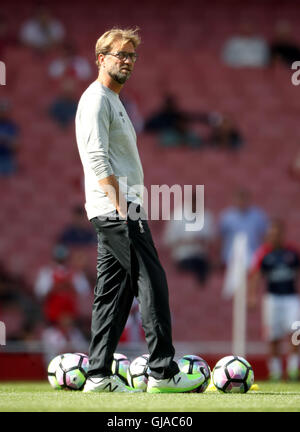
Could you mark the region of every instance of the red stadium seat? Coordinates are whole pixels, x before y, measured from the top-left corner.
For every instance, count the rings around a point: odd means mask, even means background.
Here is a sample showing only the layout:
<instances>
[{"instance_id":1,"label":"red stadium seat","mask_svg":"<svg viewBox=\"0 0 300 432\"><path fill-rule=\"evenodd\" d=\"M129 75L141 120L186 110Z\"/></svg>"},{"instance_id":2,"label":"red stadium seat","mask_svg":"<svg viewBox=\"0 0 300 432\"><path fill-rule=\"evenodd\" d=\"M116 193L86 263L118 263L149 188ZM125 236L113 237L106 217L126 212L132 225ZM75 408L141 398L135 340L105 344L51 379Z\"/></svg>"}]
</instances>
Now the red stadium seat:
<instances>
[{"instance_id":1,"label":"red stadium seat","mask_svg":"<svg viewBox=\"0 0 300 432\"><path fill-rule=\"evenodd\" d=\"M290 81L290 71L285 69L265 70L232 69L222 64L220 59L223 42L237 30L239 19L233 17L249 15L269 40L272 36L274 23L280 15L279 7L269 7L262 13L260 2L229 2L223 11L208 2L201 9L197 1L191 2L188 12L182 13L184 2L174 8L171 3L154 0L147 10L132 7L132 22L136 21L142 29L143 44L139 61L136 66L136 74L128 84L136 93L141 103L141 110L146 116L156 110L165 93L172 92L178 97L184 108L192 112L217 111L230 113L244 134L245 146L237 156L211 150L161 149L154 136L141 134L138 143L145 174L146 184L204 184L207 201L216 215L231 202L233 188L239 185L248 185L255 194L256 201L270 213L279 212L286 219L289 232L296 242L300 243L299 213L300 209L299 184L291 180L287 173L288 167L299 146L299 93ZM47 116L46 110L53 97L56 86L48 81L47 66L49 59L32 55L31 51L20 46L8 51L7 60L13 72L14 89L8 86L2 90L12 98L14 115L21 127L19 159L24 171L9 179L0 179L1 206L0 221L2 227L0 251L3 260L9 262L19 259L24 261L25 274L32 281L39 266L47 263L55 237L67 221L71 207L84 199L81 185L82 173L73 126L66 132L61 131ZM153 235L166 268L169 282L174 323L174 335L176 339L204 340L226 340L230 338L231 326L231 303L221 299L222 279L218 274L212 277L205 291L199 290L193 278L176 271L161 241L163 224L156 221L153 225ZM75 3L71 9L62 2L52 1L53 13L65 21L69 38L77 43L81 53L94 62L91 46L100 33L117 21L123 23L123 13L117 14L113 3L92 17L82 3ZM15 29L31 14L30 1L26 7L14 8L12 4L6 4L7 12L13 14ZM259 314L253 314L249 319L249 337L259 340ZM288 3L284 16L298 25L296 7Z\"/></svg>"}]
</instances>

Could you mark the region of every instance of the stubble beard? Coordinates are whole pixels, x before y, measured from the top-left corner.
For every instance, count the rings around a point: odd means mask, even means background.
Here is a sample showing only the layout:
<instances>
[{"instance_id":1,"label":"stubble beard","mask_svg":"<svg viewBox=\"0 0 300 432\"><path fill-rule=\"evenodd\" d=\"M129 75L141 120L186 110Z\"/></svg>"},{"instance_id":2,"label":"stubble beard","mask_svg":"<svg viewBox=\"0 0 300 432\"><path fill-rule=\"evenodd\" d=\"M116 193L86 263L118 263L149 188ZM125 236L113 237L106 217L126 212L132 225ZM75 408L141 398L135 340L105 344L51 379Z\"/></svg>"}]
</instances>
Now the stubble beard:
<instances>
[{"instance_id":1,"label":"stubble beard","mask_svg":"<svg viewBox=\"0 0 300 432\"><path fill-rule=\"evenodd\" d=\"M120 84L124 84L130 76L131 73L129 72L128 74L124 74L120 72L108 72L111 78L113 79Z\"/></svg>"}]
</instances>

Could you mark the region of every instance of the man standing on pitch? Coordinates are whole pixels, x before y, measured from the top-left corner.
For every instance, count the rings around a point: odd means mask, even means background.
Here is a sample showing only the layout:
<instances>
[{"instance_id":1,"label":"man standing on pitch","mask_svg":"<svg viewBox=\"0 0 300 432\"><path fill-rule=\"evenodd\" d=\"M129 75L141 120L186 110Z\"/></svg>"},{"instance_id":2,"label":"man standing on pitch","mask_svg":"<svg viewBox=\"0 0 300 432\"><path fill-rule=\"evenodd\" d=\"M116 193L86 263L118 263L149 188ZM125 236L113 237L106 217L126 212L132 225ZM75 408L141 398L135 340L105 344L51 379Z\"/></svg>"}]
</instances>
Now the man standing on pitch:
<instances>
[{"instance_id":1,"label":"man standing on pitch","mask_svg":"<svg viewBox=\"0 0 300 432\"><path fill-rule=\"evenodd\" d=\"M90 364L89 375L84 388L84 392L97 391L133 392L117 376L112 375L111 368L114 353L127 320L134 296L138 298L147 343L150 355L149 364L151 371L147 388L147 392L184 392L194 390L203 383L203 374L189 375L180 372L174 359L174 349L172 344L171 325L167 281L156 251L147 222L142 215L143 172L136 144L136 134L119 96L122 87L131 74L137 57L136 49L141 41L136 30L128 29L124 30L115 28L103 34L96 43L96 60L99 70L98 78L86 90L79 101L76 119L76 134L79 151L84 170L87 215L98 235L97 279L92 316L90 352L89 356Z\"/></svg>"}]
</instances>

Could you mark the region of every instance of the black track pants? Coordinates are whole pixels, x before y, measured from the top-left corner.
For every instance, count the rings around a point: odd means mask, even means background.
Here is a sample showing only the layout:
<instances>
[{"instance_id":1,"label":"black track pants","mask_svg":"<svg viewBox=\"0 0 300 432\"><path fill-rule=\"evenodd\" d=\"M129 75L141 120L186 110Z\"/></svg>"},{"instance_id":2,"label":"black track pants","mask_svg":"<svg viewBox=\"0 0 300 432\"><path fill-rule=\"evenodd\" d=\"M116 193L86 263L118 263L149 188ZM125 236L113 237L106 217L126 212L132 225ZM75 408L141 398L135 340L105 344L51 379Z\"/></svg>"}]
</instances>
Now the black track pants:
<instances>
[{"instance_id":1,"label":"black track pants","mask_svg":"<svg viewBox=\"0 0 300 432\"><path fill-rule=\"evenodd\" d=\"M89 356L90 364L89 375L99 377L111 375L111 365L116 348L126 323L134 297L137 297L140 307L142 322L150 355L149 364L151 371L151 375L158 379L169 378L178 372L178 365L173 359L175 351L172 344L171 323L168 294L168 288L165 273L160 263L152 238L151 233L146 220L127 220L117 219L111 220L98 217L91 220L98 236L97 284L95 288L91 330L91 340Z\"/></svg>"}]
</instances>

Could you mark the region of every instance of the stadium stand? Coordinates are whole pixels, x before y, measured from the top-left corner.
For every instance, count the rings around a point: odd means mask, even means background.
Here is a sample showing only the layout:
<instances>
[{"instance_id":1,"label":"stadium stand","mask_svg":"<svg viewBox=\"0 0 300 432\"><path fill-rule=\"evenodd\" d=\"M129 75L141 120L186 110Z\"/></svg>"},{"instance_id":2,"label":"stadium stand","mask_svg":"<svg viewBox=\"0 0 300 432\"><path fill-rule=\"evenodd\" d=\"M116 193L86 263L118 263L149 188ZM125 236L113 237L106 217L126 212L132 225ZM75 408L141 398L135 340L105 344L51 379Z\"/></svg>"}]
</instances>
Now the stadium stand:
<instances>
[{"instance_id":1,"label":"stadium stand","mask_svg":"<svg viewBox=\"0 0 300 432\"><path fill-rule=\"evenodd\" d=\"M127 4L107 4L104 10L93 2L88 5L78 2L69 7L68 2L50 2L53 13L65 24L67 37L74 41L79 51L93 64L93 47L98 36L106 29L114 25L139 25L143 42L140 49L141 55L128 86L137 95L142 113L147 116L156 109L165 93L170 92L177 96L182 107L190 111L212 111L227 112L234 117L245 138L245 145L237 155L209 149L202 151L186 149L161 149L152 135L140 134L138 144L145 173L146 187L155 184L204 184L206 205L216 214L230 202L233 189L238 185L247 185L255 196L255 201L269 213L282 216L288 221L288 234L296 242L300 243L299 207L299 185L288 176L288 167L299 147L299 89L291 84L291 71L284 67L235 70L222 64L220 54L223 41L237 30L236 22L246 14L267 39L271 39L275 22L283 14L295 27L300 21L296 3L275 1L271 4L264 1L242 2L234 1L222 2L222 8L217 7L218 1L163 1L154 0L142 6L131 7L129 16ZM6 59L10 72L7 77L7 86L0 88L1 94L9 96L13 101L15 117L21 129L19 158L22 171L13 178L0 180L1 205L0 220L1 225L0 258L12 269L15 262L22 266L26 278L32 284L38 269L47 261L54 240L68 220L70 209L79 202L84 202L81 165L77 151L74 127L62 132L48 119L46 109L57 87L46 75L51 56L38 57L27 48L17 46L7 50ZM168 276L175 340L228 341L231 337L231 301L222 300L222 274L215 273L204 291L197 290L193 278L176 272L169 255L160 240L164 222L152 222L153 235ZM15 9L13 3L5 5L12 29L17 32L22 22L30 15L33 2L29 1ZM248 315L248 340L261 341L261 324L259 310ZM96 265L94 246L89 252L91 266Z\"/></svg>"}]
</instances>

